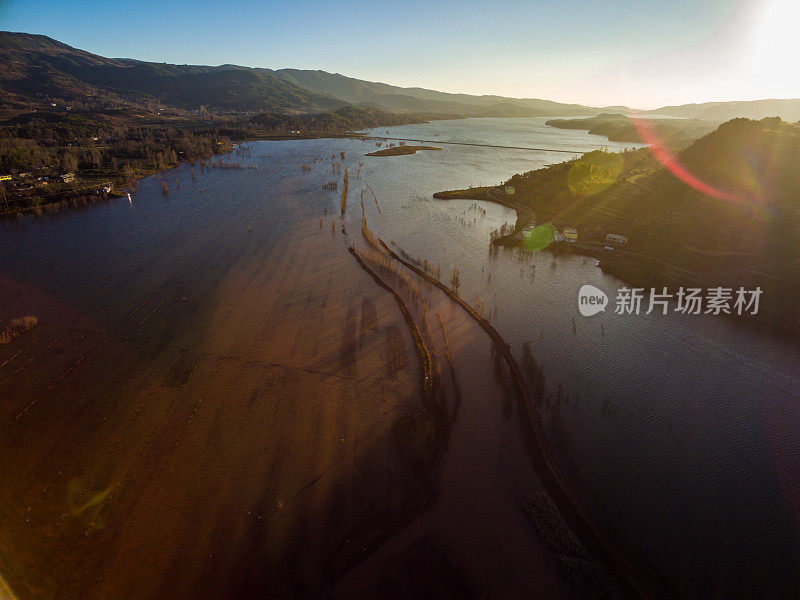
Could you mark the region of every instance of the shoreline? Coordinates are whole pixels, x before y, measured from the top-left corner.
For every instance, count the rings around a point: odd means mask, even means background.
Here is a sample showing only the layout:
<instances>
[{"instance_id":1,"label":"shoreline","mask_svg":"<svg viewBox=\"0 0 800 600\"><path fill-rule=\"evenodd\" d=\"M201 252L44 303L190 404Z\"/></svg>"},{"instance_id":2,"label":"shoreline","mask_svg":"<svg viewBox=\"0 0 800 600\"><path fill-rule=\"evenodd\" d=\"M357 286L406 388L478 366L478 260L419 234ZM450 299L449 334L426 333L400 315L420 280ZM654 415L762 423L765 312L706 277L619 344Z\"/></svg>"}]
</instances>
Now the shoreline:
<instances>
[{"instance_id":1,"label":"shoreline","mask_svg":"<svg viewBox=\"0 0 800 600\"><path fill-rule=\"evenodd\" d=\"M92 205L102 200L114 200L123 197L125 193L130 192L142 179L172 170L188 163L192 164L201 160L209 160L216 156L224 156L234 151L233 147L222 152L179 162L178 164L167 166L161 169L152 169L137 175L131 183L113 187L112 191L102 195L98 194L81 194L78 189L72 195L69 190L57 195L68 196L56 201L16 207L8 209L0 203L0 221L22 216L32 213L52 213L72 207ZM232 145L258 141L281 141L323 139L363 139L363 135L356 132L334 133L281 134L238 138L231 140ZM94 185L85 179L88 188L94 189ZM35 197L39 198L55 194L45 194ZM121 171L113 177L119 179ZM108 181L108 177L96 181ZM99 196L92 199L93 195Z\"/></svg>"},{"instance_id":2,"label":"shoreline","mask_svg":"<svg viewBox=\"0 0 800 600\"><path fill-rule=\"evenodd\" d=\"M658 264L674 273L685 270L681 267L656 257L637 254L616 247L613 253L606 251L600 242L554 242L541 250L555 255L570 254L596 259L601 271L627 284L647 289L684 285L678 277L654 278L649 272L648 267ZM492 194L493 189L499 191L497 185L478 188L442 191L433 194L434 198L440 200L469 200L490 202L514 210L518 216L512 233L498 237L491 241L492 245L508 248L525 250L519 235L523 227L536 219L533 209L513 201L502 201ZM724 318L729 322L763 334L772 336L795 345L800 344L800 335L782 327L783 323L766 317L762 312L754 318L748 318L722 314L717 316ZM703 273L691 272L697 277L702 278Z\"/></svg>"}]
</instances>

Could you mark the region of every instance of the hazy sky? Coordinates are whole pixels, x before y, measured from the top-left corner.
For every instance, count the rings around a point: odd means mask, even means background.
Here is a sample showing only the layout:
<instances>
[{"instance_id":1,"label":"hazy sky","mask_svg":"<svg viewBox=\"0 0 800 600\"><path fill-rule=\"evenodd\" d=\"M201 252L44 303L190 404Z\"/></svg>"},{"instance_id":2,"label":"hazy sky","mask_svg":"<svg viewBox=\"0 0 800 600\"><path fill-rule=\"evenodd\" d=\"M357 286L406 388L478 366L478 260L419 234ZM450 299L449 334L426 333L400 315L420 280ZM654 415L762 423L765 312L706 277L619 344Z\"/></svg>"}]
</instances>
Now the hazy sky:
<instances>
[{"instance_id":1,"label":"hazy sky","mask_svg":"<svg viewBox=\"0 0 800 600\"><path fill-rule=\"evenodd\" d=\"M800 0L544 0L475 2L467 0L349 1L308 0L276 2L241 0L235 2L196 0L191 2L87 0L0 0L0 29L45 34L76 47L109 57L128 57L161 62L320 69L375 81L455 92L541 98L595 105L623 104L642 108L715 100L800 97L800 44L796 32L800 17Z\"/></svg>"}]
</instances>

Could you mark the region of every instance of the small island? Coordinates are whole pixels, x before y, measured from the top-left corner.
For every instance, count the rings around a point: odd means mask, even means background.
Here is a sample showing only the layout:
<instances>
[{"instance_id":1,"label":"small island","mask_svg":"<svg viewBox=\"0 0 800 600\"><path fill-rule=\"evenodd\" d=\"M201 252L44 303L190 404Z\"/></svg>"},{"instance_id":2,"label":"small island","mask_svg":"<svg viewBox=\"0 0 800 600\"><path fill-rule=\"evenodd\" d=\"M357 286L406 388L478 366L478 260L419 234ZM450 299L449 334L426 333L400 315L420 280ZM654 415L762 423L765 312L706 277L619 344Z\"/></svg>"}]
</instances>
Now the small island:
<instances>
[{"instance_id":1,"label":"small island","mask_svg":"<svg viewBox=\"0 0 800 600\"><path fill-rule=\"evenodd\" d=\"M373 156L380 157L415 154L419 150L442 150L438 147L428 146L416 146L400 145L391 147L365 154L365 156Z\"/></svg>"}]
</instances>

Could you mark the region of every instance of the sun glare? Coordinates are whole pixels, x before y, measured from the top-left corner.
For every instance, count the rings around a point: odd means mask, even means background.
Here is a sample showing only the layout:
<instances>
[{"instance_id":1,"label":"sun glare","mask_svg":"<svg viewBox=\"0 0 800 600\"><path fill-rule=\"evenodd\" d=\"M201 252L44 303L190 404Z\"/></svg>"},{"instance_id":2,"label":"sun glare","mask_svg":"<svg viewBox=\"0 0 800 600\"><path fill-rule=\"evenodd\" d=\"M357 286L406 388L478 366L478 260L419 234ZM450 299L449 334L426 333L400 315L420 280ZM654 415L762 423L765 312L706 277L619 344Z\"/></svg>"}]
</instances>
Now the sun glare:
<instances>
[{"instance_id":1,"label":"sun glare","mask_svg":"<svg viewBox=\"0 0 800 600\"><path fill-rule=\"evenodd\" d=\"M784 96L799 95L800 85L791 68L787 70L787 64L800 54L800 39L796 34L796 26L800 19L800 3L796 0L771 0L765 4L765 9L758 30L752 63L753 73L753 83L758 86L756 90L760 93L765 92L775 96Z\"/></svg>"}]
</instances>

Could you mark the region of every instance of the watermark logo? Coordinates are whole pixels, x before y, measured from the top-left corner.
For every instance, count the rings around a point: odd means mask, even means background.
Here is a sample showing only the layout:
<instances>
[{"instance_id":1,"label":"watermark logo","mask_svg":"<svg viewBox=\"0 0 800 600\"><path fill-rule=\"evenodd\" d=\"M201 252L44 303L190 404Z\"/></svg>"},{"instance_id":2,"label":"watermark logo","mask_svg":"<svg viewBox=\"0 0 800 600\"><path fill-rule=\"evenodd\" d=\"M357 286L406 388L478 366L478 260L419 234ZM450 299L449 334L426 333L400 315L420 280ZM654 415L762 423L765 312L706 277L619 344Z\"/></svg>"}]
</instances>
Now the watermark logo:
<instances>
[{"instance_id":1,"label":"watermark logo","mask_svg":"<svg viewBox=\"0 0 800 600\"><path fill-rule=\"evenodd\" d=\"M584 284L580 289L578 295L578 305L580 313L585 317L589 317L604 311L608 303L608 296L601 289L589 284Z\"/></svg>"},{"instance_id":2,"label":"watermark logo","mask_svg":"<svg viewBox=\"0 0 800 600\"><path fill-rule=\"evenodd\" d=\"M757 315L759 311L760 298L763 292L759 286L754 289L715 287L706 289L681 287L674 293L668 291L666 287L660 289L630 288L624 287L618 290L615 300L614 313L621 315L632 315L658 313L666 315L669 311L685 314L704 314ZM604 311L608 303L608 297L603 291L586 283L580 288L578 296L578 307L581 314L588 317Z\"/></svg>"}]
</instances>

